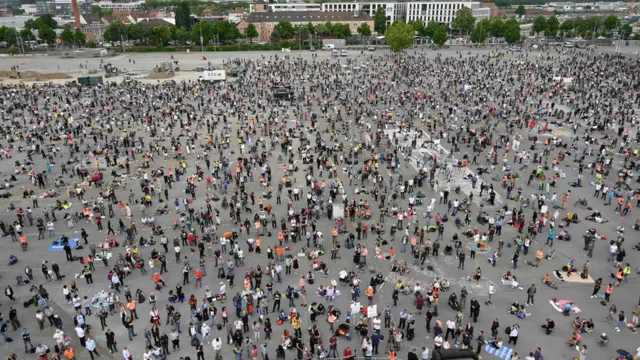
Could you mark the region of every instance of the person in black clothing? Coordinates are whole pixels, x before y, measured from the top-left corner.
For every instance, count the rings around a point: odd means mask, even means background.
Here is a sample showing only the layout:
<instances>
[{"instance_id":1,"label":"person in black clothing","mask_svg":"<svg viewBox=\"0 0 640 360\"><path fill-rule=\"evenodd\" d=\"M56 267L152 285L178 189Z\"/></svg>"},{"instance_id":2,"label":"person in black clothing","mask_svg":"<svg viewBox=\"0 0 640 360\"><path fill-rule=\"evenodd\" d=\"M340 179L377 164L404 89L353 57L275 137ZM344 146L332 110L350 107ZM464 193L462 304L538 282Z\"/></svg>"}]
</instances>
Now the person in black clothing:
<instances>
[{"instance_id":1,"label":"person in black clothing","mask_svg":"<svg viewBox=\"0 0 640 360\"><path fill-rule=\"evenodd\" d=\"M273 295L274 303L273 305L272 312L276 312L276 308L278 313L280 311L280 307L281 295L278 290Z\"/></svg>"},{"instance_id":2,"label":"person in black clothing","mask_svg":"<svg viewBox=\"0 0 640 360\"><path fill-rule=\"evenodd\" d=\"M197 356L197 360L204 360L204 351L202 343L200 343L196 348Z\"/></svg>"},{"instance_id":3,"label":"person in black clothing","mask_svg":"<svg viewBox=\"0 0 640 360\"><path fill-rule=\"evenodd\" d=\"M407 356L407 360L419 360L417 353L417 348L413 348L408 354Z\"/></svg>"},{"instance_id":4,"label":"person in black clothing","mask_svg":"<svg viewBox=\"0 0 640 360\"><path fill-rule=\"evenodd\" d=\"M60 281L62 278L62 276L60 274L60 269L58 264L54 262L51 266L52 266L52 270L56 276L56 280Z\"/></svg>"},{"instance_id":5,"label":"person in black clothing","mask_svg":"<svg viewBox=\"0 0 640 360\"><path fill-rule=\"evenodd\" d=\"M546 335L552 334L551 333L555 326L555 324L553 320L549 318L546 318L546 324L541 326L541 327L545 329Z\"/></svg>"},{"instance_id":6,"label":"person in black clothing","mask_svg":"<svg viewBox=\"0 0 640 360\"><path fill-rule=\"evenodd\" d=\"M497 337L500 326L498 319L497 318L492 322L491 331L491 336L493 340L497 339Z\"/></svg>"},{"instance_id":7,"label":"person in black clothing","mask_svg":"<svg viewBox=\"0 0 640 360\"><path fill-rule=\"evenodd\" d=\"M115 333L109 329L105 332L107 347L109 349L111 354L118 351L117 350L115 338Z\"/></svg>"},{"instance_id":8,"label":"person in black clothing","mask_svg":"<svg viewBox=\"0 0 640 360\"><path fill-rule=\"evenodd\" d=\"M169 339L165 332L164 332L160 338L160 342L164 355L168 355L170 354L168 346L169 344Z\"/></svg>"}]
</instances>

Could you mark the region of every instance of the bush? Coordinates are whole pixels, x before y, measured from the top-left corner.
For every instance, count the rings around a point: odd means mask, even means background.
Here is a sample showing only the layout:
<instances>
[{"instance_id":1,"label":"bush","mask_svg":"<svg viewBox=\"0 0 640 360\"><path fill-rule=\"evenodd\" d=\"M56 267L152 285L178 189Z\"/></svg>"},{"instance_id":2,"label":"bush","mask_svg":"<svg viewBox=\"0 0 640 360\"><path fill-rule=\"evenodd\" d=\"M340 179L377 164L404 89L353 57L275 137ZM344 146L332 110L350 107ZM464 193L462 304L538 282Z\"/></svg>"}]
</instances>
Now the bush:
<instances>
[{"instance_id":1,"label":"bush","mask_svg":"<svg viewBox=\"0 0 640 360\"><path fill-rule=\"evenodd\" d=\"M95 42L91 41L90 41L85 44L85 46L88 48L96 48L97 46Z\"/></svg>"},{"instance_id":2,"label":"bush","mask_svg":"<svg viewBox=\"0 0 640 360\"><path fill-rule=\"evenodd\" d=\"M8 51L9 55L15 55L17 54L17 50L14 48L10 48Z\"/></svg>"}]
</instances>

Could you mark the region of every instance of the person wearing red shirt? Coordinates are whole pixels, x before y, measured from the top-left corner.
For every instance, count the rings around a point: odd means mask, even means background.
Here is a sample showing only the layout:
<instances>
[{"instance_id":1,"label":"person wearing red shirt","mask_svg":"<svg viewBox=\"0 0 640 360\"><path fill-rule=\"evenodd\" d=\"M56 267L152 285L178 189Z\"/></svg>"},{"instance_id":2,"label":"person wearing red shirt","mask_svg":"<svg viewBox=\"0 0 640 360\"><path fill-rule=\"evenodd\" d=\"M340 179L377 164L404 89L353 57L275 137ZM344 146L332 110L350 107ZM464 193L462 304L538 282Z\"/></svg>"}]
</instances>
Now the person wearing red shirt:
<instances>
[{"instance_id":1,"label":"person wearing red shirt","mask_svg":"<svg viewBox=\"0 0 640 360\"><path fill-rule=\"evenodd\" d=\"M354 360L353 351L349 348L351 347L346 347L343 351L343 360Z\"/></svg>"}]
</instances>

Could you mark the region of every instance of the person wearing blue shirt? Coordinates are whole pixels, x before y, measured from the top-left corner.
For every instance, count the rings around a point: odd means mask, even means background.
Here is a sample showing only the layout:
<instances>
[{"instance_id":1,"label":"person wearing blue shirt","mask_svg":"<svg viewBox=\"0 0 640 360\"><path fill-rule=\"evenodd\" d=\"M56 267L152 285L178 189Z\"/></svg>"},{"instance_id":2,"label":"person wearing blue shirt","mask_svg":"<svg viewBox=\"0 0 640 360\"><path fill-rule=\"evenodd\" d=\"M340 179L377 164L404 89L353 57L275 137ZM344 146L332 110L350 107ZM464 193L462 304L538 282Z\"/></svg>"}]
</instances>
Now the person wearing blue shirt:
<instances>
[{"instance_id":1,"label":"person wearing blue shirt","mask_svg":"<svg viewBox=\"0 0 640 360\"><path fill-rule=\"evenodd\" d=\"M31 333L25 328L23 328L23 330L21 333L22 338L24 343L25 349L25 353L29 353L30 350L35 348L31 342Z\"/></svg>"},{"instance_id":2,"label":"person wearing blue shirt","mask_svg":"<svg viewBox=\"0 0 640 360\"><path fill-rule=\"evenodd\" d=\"M551 230L550 228L547 240L546 245L553 246L553 241L555 237L555 232L552 228Z\"/></svg>"}]
</instances>

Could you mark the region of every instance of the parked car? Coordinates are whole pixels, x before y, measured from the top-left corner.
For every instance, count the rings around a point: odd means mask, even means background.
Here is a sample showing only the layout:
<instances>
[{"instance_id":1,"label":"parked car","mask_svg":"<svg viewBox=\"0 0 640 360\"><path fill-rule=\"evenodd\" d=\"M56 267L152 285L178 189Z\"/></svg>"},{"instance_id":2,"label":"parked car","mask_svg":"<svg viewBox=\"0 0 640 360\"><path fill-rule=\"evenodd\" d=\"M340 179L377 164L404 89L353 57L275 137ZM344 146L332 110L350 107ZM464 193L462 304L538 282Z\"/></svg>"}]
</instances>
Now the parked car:
<instances>
[{"instance_id":1,"label":"parked car","mask_svg":"<svg viewBox=\"0 0 640 360\"><path fill-rule=\"evenodd\" d=\"M316 51L315 47L312 46L312 48L311 46L309 50L312 52L315 52Z\"/></svg>"},{"instance_id":2,"label":"parked car","mask_svg":"<svg viewBox=\"0 0 640 360\"><path fill-rule=\"evenodd\" d=\"M367 50L370 51L374 51L377 49L373 46L368 46Z\"/></svg>"},{"instance_id":3,"label":"parked car","mask_svg":"<svg viewBox=\"0 0 640 360\"><path fill-rule=\"evenodd\" d=\"M347 51L345 50L341 50L340 55L342 57L347 57L348 55Z\"/></svg>"}]
</instances>

